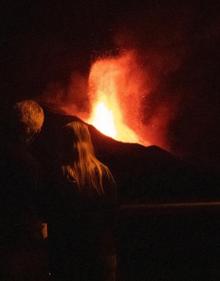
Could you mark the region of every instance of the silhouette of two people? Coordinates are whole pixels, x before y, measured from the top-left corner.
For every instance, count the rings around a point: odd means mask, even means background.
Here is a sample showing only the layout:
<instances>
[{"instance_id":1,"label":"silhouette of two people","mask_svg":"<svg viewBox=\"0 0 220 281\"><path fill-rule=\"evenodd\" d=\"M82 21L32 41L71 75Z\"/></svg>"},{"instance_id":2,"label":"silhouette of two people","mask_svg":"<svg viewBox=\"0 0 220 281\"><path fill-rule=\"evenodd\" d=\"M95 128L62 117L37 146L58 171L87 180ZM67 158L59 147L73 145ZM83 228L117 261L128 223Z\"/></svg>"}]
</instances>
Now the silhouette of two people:
<instances>
[{"instance_id":1,"label":"silhouette of two people","mask_svg":"<svg viewBox=\"0 0 220 281\"><path fill-rule=\"evenodd\" d=\"M40 132L44 122L44 112L40 105L32 100L25 100L15 104L11 113L9 133L1 149L0 172L0 181L1 185L0 196L1 204L0 247L1 251L0 272L2 280L23 280L47 280L50 276L51 280L102 281L114 281L116 277L116 253L114 239L114 219L117 199L115 183L112 175L107 166L100 162L96 157L87 125L77 120L70 122L62 128L54 151L48 154L54 154L53 163L43 172L44 163L39 164L31 150L30 144ZM49 270L47 266L47 261L42 237L41 226L42 219L48 223L49 263Z\"/></svg>"}]
</instances>

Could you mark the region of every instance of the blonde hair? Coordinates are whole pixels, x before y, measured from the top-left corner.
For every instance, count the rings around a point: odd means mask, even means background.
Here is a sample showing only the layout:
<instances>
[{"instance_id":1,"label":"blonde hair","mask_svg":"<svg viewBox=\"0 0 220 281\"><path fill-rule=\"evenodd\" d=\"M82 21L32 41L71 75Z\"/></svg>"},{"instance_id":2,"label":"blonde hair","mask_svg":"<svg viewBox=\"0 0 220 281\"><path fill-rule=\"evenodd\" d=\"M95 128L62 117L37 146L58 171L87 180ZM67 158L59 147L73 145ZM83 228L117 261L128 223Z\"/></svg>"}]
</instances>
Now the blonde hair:
<instances>
[{"instance_id":1,"label":"blonde hair","mask_svg":"<svg viewBox=\"0 0 220 281\"><path fill-rule=\"evenodd\" d=\"M65 163L61 167L64 176L69 180L75 182L80 190L84 188L92 188L96 190L100 194L104 193L103 181L103 177L107 176L108 179L113 181L113 178L108 168L96 158L90 134L87 125L80 121L74 121L67 124L63 129L63 137L68 139L68 141L71 141L71 147L72 151L68 151L68 153L72 153L72 161Z\"/></svg>"}]
</instances>

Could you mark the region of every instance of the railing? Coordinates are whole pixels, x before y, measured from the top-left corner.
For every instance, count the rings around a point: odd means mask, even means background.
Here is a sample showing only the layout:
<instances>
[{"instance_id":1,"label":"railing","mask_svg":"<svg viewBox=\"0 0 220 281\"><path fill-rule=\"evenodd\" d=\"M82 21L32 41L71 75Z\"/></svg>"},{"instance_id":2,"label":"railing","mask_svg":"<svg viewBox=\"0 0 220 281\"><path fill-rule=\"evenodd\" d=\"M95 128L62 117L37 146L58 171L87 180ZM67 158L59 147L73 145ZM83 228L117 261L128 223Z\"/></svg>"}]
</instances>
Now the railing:
<instances>
[{"instance_id":1,"label":"railing","mask_svg":"<svg viewBox=\"0 0 220 281\"><path fill-rule=\"evenodd\" d=\"M150 203L140 204L122 204L119 209L119 213L122 214L133 214L135 215L155 212L156 213L161 211L165 212L184 211L198 211L202 209L204 210L216 212L216 211L220 211L220 201L206 201L208 202L202 201L204 202L188 202L168 203L157 203L159 204L154 203L154 204Z\"/></svg>"}]
</instances>

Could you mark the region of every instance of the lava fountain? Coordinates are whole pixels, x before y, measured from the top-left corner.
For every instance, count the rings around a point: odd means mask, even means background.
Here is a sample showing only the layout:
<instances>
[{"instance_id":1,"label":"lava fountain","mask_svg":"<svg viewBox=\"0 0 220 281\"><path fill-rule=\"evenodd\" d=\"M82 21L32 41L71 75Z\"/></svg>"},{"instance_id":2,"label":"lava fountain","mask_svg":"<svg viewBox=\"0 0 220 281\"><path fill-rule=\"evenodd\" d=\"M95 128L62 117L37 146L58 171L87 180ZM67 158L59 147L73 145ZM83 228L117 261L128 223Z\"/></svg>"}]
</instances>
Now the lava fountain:
<instances>
[{"instance_id":1,"label":"lava fountain","mask_svg":"<svg viewBox=\"0 0 220 281\"><path fill-rule=\"evenodd\" d=\"M94 125L101 132L117 140L125 142L140 143L147 145L150 145L146 140L145 142L133 127L137 128L140 127L140 112L139 99L137 99L135 94L139 89L140 79L134 73L134 62L133 53L128 53L116 58L109 58L99 59L92 65L89 77L89 95L91 106L91 112L89 117L86 121L90 124ZM134 126L129 126L129 119Z\"/></svg>"},{"instance_id":2,"label":"lava fountain","mask_svg":"<svg viewBox=\"0 0 220 281\"><path fill-rule=\"evenodd\" d=\"M122 142L139 143L146 146L153 144L169 149L167 134L170 121L174 118L178 108L176 104L175 100L162 100L157 95L157 99L152 98L158 86L160 81L158 77L154 75L155 73L145 60L134 50L127 50L116 56L99 58L91 65L89 77L83 77L77 73L72 74L69 84L63 86L62 83L50 83L39 99L49 108L54 109L63 113L76 116L95 127L104 134Z\"/></svg>"}]
</instances>

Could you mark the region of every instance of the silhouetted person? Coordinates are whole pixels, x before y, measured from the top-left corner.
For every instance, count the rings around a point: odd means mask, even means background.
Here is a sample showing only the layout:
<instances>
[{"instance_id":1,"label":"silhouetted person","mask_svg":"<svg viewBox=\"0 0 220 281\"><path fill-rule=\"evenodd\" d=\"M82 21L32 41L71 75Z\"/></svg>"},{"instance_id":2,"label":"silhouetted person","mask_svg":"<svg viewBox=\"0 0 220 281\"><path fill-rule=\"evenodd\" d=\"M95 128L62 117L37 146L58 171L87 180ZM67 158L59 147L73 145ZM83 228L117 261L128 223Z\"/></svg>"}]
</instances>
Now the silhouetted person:
<instances>
[{"instance_id":1,"label":"silhouetted person","mask_svg":"<svg viewBox=\"0 0 220 281\"><path fill-rule=\"evenodd\" d=\"M29 151L29 145L33 139L40 131L44 121L44 113L41 107L34 100L25 100L15 104L11 112L9 119L8 135L4 143L1 148L0 163L0 257L0 280L38 280L35 271L38 263L37 259L39 251L39 245L41 242L41 227L37 212L37 191L40 182L39 167L37 162ZM32 279L34 275L36 279Z\"/></svg>"},{"instance_id":2,"label":"silhouetted person","mask_svg":"<svg viewBox=\"0 0 220 281\"><path fill-rule=\"evenodd\" d=\"M61 144L59 149L59 159L54 175L50 175L51 181L47 189L46 201L47 207L48 227L49 251L52 280L95 281L115 281L116 258L113 232L114 222L114 212L116 205L116 190L114 180L108 168L97 159L94 152L88 128L83 122L77 121L73 121L64 127L61 134Z\"/></svg>"}]
</instances>

